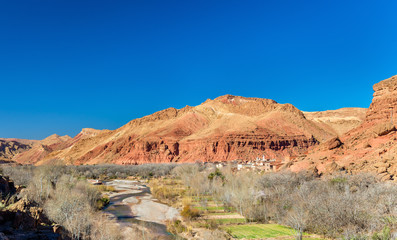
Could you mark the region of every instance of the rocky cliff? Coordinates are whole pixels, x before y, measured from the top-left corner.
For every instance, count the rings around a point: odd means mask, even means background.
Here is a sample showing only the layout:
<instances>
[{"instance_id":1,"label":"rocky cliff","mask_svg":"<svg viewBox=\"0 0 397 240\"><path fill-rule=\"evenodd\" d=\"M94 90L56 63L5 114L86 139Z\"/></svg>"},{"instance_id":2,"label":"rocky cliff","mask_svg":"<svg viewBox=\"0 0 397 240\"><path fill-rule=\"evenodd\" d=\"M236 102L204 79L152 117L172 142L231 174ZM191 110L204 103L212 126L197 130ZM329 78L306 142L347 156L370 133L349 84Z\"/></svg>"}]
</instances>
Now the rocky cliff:
<instances>
[{"instance_id":1,"label":"rocky cliff","mask_svg":"<svg viewBox=\"0 0 397 240\"><path fill-rule=\"evenodd\" d=\"M335 142L325 142L312 149L307 156L298 158L289 164L293 170L307 169L315 167L321 172L331 172L341 170L351 172L373 172L378 174L385 180L397 180L397 134L395 124L396 119L395 112L397 109L397 77L395 76L375 84L373 88L374 92L372 102L367 112L363 123L342 135L338 139L341 143L335 145ZM332 143L337 147L331 148Z\"/></svg>"},{"instance_id":2,"label":"rocky cliff","mask_svg":"<svg viewBox=\"0 0 397 240\"><path fill-rule=\"evenodd\" d=\"M397 110L397 75L390 78L382 81L378 83L373 86L374 93L372 102L369 108L366 116L365 123L369 124L369 123L373 124L381 122L388 122L392 120L395 121L397 118L396 114L392 113Z\"/></svg>"},{"instance_id":3,"label":"rocky cliff","mask_svg":"<svg viewBox=\"0 0 397 240\"><path fill-rule=\"evenodd\" d=\"M25 197L20 200L16 193L21 189L17 190L13 182L7 177L0 175L0 202L2 207L0 209L0 239L28 239L32 240L51 239L61 239L59 234L53 232L51 225L52 223L47 218L42 208L38 206L38 204L29 200Z\"/></svg>"}]
</instances>

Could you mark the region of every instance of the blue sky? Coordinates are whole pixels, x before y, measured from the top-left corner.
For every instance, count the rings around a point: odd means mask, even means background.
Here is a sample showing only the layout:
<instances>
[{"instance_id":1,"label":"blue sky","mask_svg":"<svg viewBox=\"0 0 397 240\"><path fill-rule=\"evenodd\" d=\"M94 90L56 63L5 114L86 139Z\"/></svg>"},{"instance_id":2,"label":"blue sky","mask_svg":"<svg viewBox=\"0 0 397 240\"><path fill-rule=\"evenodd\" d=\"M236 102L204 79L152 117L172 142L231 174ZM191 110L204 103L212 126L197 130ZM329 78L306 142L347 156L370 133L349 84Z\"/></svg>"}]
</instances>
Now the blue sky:
<instances>
[{"instance_id":1,"label":"blue sky","mask_svg":"<svg viewBox=\"0 0 397 240\"><path fill-rule=\"evenodd\" d=\"M186 105L195 106L209 98L214 98L226 94L273 99L281 103L292 103L301 110L313 111L351 107L368 107L371 101L374 83L397 74L397 1L267 1L263 0L251 1L216 0L202 1L140 1L28 0L12 1L0 0L0 94L2 102L0 106L0 137L9 137L41 139L54 133L73 136L85 127L101 129L115 129L133 119L170 107L180 108Z\"/></svg>"}]
</instances>

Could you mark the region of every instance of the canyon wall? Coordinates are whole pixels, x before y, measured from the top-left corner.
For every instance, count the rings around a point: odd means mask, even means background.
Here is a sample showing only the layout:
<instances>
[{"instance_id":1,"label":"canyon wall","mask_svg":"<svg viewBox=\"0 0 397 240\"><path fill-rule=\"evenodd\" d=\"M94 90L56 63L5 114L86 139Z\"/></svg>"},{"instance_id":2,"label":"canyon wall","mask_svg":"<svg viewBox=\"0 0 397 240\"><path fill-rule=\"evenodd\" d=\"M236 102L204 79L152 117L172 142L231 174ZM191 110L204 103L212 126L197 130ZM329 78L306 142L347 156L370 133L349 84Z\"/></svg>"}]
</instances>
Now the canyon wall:
<instances>
[{"instance_id":1,"label":"canyon wall","mask_svg":"<svg viewBox=\"0 0 397 240\"><path fill-rule=\"evenodd\" d=\"M377 174L384 180L393 180L397 181L397 134L395 124L397 118L394 113L397 109L397 77L395 76L377 83L373 87L374 92L372 102L366 114L364 121L358 126L342 135L338 138L339 144L334 148L329 148L333 142L325 142L314 148L305 156L294 159L289 165L292 170L298 171L304 169L311 169L315 168L324 173L339 171L356 172L371 172Z\"/></svg>"}]
</instances>

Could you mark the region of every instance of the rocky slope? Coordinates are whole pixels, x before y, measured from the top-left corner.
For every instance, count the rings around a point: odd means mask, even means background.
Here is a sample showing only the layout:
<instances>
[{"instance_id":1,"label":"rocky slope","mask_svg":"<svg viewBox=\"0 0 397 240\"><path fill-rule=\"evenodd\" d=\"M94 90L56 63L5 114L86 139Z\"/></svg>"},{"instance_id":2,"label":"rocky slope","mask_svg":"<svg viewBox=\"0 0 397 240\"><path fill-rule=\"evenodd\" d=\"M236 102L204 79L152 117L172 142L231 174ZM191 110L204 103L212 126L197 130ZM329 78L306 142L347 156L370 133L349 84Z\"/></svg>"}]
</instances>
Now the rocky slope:
<instances>
[{"instance_id":1,"label":"rocky slope","mask_svg":"<svg viewBox=\"0 0 397 240\"><path fill-rule=\"evenodd\" d=\"M333 139L318 146L312 149L307 156L297 158L289 164L293 170L312 168L316 167L321 172L331 172L341 170L345 170L351 172L359 172L364 171L377 173L385 180L397 180L397 134L395 124L397 119L395 112L397 109L397 75L388 79L382 81L374 85L374 89L373 100L366 114L364 122L357 127L340 136L338 139Z\"/></svg>"},{"instance_id":2,"label":"rocky slope","mask_svg":"<svg viewBox=\"0 0 397 240\"><path fill-rule=\"evenodd\" d=\"M26 144L13 140L8 140L2 139L4 140L0 140L0 160L10 160L16 155L19 153L24 152L32 148L32 144Z\"/></svg>"},{"instance_id":3,"label":"rocky slope","mask_svg":"<svg viewBox=\"0 0 397 240\"><path fill-rule=\"evenodd\" d=\"M40 160L46 156L51 152L56 149L63 148L65 143L72 139L68 136L61 136L54 134L42 140L11 139L1 138L0 141L0 160L11 160L20 162L25 163L32 163L36 162Z\"/></svg>"},{"instance_id":4,"label":"rocky slope","mask_svg":"<svg viewBox=\"0 0 397 240\"><path fill-rule=\"evenodd\" d=\"M365 108L341 108L343 109L314 112L304 112L306 118L316 123L320 126L325 130L337 136L340 136L352 129L358 127L364 120L366 115L367 109Z\"/></svg>"},{"instance_id":5,"label":"rocky slope","mask_svg":"<svg viewBox=\"0 0 397 240\"><path fill-rule=\"evenodd\" d=\"M280 104L270 99L250 98L226 95L213 100L209 100L196 107L187 106L179 110L170 108L130 122L124 126L113 131L103 130L85 129L74 138L70 139L50 150L45 157L35 158L41 161L29 161L40 164L53 159L60 159L69 164L90 164L101 163L138 164L152 162L183 162L206 161L219 161L241 159L250 159L264 155L270 158L284 159L304 153L311 147L334 137L347 129L361 119L362 110L344 112L340 110L334 111L343 117L337 121L342 121L346 118L350 125L343 128L335 126L342 124L331 124L324 120L320 123L315 119L321 119L320 113L306 113L309 117L290 104ZM16 161L23 163L27 161L17 156ZM29 155L31 151L27 151L24 155ZM332 113L327 113L326 116L332 116Z\"/></svg>"},{"instance_id":6,"label":"rocky slope","mask_svg":"<svg viewBox=\"0 0 397 240\"><path fill-rule=\"evenodd\" d=\"M28 239L32 240L55 239L61 239L60 234L54 233L51 223L44 214L44 210L35 203L26 198L19 199L18 192L22 189L18 186L16 187L13 182L7 177L0 175L0 202L2 207L0 207L0 239Z\"/></svg>"}]
</instances>

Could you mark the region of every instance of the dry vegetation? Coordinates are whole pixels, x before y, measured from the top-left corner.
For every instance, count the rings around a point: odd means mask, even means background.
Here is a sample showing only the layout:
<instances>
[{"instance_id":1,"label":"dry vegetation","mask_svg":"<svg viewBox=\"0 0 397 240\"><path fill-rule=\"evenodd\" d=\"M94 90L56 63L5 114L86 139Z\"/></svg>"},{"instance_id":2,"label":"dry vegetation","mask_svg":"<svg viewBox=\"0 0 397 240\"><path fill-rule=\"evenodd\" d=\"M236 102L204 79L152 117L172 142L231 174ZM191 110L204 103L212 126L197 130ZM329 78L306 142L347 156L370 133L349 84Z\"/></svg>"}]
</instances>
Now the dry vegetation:
<instances>
[{"instance_id":1,"label":"dry vegetation","mask_svg":"<svg viewBox=\"0 0 397 240\"><path fill-rule=\"evenodd\" d=\"M220 170L199 164L164 165L120 166L70 166L18 167L4 168L4 174L10 176L17 184L27 186L23 194L41 205L51 220L59 224L68 231L73 239L120 239L121 237L117 224L109 223L109 219L97 211L104 204L100 191L113 191L92 186L80 179L91 178L107 179L116 177L121 178L132 176L151 179L149 184L153 194L160 201L180 208L183 220L171 221L166 225L171 233L187 236L195 228L209 229L200 233L207 239L224 239L226 233L248 224L254 228L254 222L259 227L269 223L287 226L294 230L296 239L302 239L305 232L320 235L326 238L347 239L395 239L397 226L397 186L392 183L379 181L376 177L368 174L349 175L343 174L319 178L307 172L297 173L288 172L261 174L249 172L233 172L227 168ZM241 218L231 219L224 218L216 219L204 219L212 214L225 215L241 215ZM142 235L144 231L139 230L134 233Z\"/></svg>"},{"instance_id":2,"label":"dry vegetation","mask_svg":"<svg viewBox=\"0 0 397 240\"><path fill-rule=\"evenodd\" d=\"M99 211L110 201L104 193L116 190L110 186L94 186L88 183L85 179L99 179L103 180L132 177L140 179L157 178L168 175L176 165L172 164L151 164L135 166L104 165L84 166L67 166L55 164L37 167L31 166L3 166L0 170L5 175L9 176L17 185L24 187L19 197L25 197L41 206L49 219L54 223L60 225L66 234L61 238L103 240L132 239L156 239L156 235L148 232L146 226L132 226L123 232L117 223ZM162 192L168 196L166 192Z\"/></svg>"},{"instance_id":3,"label":"dry vegetation","mask_svg":"<svg viewBox=\"0 0 397 240\"><path fill-rule=\"evenodd\" d=\"M14 179L15 183L27 187L20 193L21 197L25 197L39 204L43 209L49 219L53 222L59 224L67 235L62 238L79 239L88 239L113 240L122 239L119 227L116 223L98 211L106 201L101 195L100 191L96 187L92 186L84 180L80 180L74 176L68 173L68 169L63 166L43 166L41 167L8 167L4 168L4 173Z\"/></svg>"},{"instance_id":4,"label":"dry vegetation","mask_svg":"<svg viewBox=\"0 0 397 240\"><path fill-rule=\"evenodd\" d=\"M296 239L302 239L303 233L308 232L317 234L330 238L357 239L395 239L397 223L397 187L394 183L381 182L373 176L368 174L349 175L343 174L319 178L309 173L294 173L288 172L264 174L264 175L246 172L233 173L230 169L216 170L205 170L199 165L183 165L173 169L173 174L184 182L194 197L210 197L215 200L222 203L224 208L233 210L245 217L248 222L271 223L276 223L289 226L295 230Z\"/></svg>"},{"instance_id":5,"label":"dry vegetation","mask_svg":"<svg viewBox=\"0 0 397 240\"><path fill-rule=\"evenodd\" d=\"M179 202L180 197L184 195L185 194L185 190L180 180L175 179L163 178L154 178L150 180L149 185L151 192L154 197L160 201L169 205L172 205L176 207L180 207L180 200Z\"/></svg>"}]
</instances>

